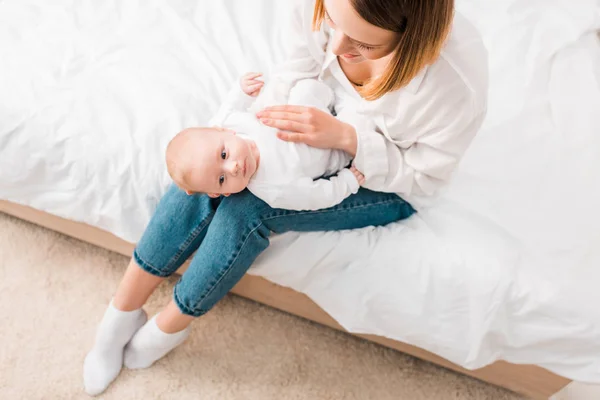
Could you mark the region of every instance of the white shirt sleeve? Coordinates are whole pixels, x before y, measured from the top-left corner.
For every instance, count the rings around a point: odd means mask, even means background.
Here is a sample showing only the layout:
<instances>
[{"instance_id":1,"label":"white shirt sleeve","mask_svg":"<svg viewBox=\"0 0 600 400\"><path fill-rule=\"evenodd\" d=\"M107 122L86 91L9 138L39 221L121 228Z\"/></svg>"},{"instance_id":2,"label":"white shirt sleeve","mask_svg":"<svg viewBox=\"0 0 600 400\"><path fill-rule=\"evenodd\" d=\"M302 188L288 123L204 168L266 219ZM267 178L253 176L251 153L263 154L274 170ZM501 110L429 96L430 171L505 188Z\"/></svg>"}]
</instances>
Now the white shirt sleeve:
<instances>
[{"instance_id":1,"label":"white shirt sleeve","mask_svg":"<svg viewBox=\"0 0 600 400\"><path fill-rule=\"evenodd\" d=\"M258 197L274 208L303 211L304 210L316 210L330 208L340 203L345 199L359 190L360 186L354 174L348 169L344 169L339 172L337 176L332 177L328 180L324 179L313 180L308 177L301 178L285 185L249 185L248 189Z\"/></svg>"},{"instance_id":2,"label":"white shirt sleeve","mask_svg":"<svg viewBox=\"0 0 600 400\"><path fill-rule=\"evenodd\" d=\"M293 83L300 79L306 79L315 78L319 76L326 54L326 48L329 38L324 25L317 31L313 31L312 26L312 21L314 10L315 0L311 1L303 1L301 5L294 10L289 26L289 36L286 45L287 49L285 61L275 66L273 70L273 75L279 78L285 79Z\"/></svg>"},{"instance_id":3,"label":"white shirt sleeve","mask_svg":"<svg viewBox=\"0 0 600 400\"><path fill-rule=\"evenodd\" d=\"M257 102L253 105L252 110L257 111L267 106L288 104L289 91L296 82L302 79L316 79L320 74L326 54L326 48L329 38L323 25L319 31L312 31L312 19L315 1L303 1L295 8L287 31L290 35L286 39L286 55L283 62L279 63L272 69L270 78L266 81Z\"/></svg>"},{"instance_id":4,"label":"white shirt sleeve","mask_svg":"<svg viewBox=\"0 0 600 400\"><path fill-rule=\"evenodd\" d=\"M472 98L467 95L461 99L449 99L441 98L430 105L433 113L423 113L422 118L415 118L409 131L402 132L397 129L408 129L394 124L385 127L386 132L379 132L371 128L367 122L361 123L355 121L352 125L356 128L358 141L357 153L354 161L356 168L364 174L366 180L363 186L374 191L391 192L406 195L429 196L434 194L450 177L483 122L485 111L478 109L472 102Z\"/></svg>"},{"instance_id":5,"label":"white shirt sleeve","mask_svg":"<svg viewBox=\"0 0 600 400\"><path fill-rule=\"evenodd\" d=\"M243 92L237 81L225 97L218 111L209 121L208 126L221 126L229 114L234 111L246 112L255 100L255 98L247 95Z\"/></svg>"}]
</instances>

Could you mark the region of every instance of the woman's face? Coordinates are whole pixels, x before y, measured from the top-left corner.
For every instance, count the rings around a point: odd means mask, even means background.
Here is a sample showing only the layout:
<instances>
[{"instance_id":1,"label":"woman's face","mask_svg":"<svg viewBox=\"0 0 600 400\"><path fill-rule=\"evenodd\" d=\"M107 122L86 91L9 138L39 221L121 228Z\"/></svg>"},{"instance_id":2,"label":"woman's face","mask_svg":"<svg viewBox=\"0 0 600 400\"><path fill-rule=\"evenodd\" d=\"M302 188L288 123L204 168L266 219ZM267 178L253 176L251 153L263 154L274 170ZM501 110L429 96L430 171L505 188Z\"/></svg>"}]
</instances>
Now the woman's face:
<instances>
[{"instance_id":1,"label":"woman's face","mask_svg":"<svg viewBox=\"0 0 600 400\"><path fill-rule=\"evenodd\" d=\"M360 17L353 7L350 0L325 0L325 22L334 30L333 35L333 53L341 58L348 63L355 64L363 62L367 60L376 60L387 56L393 52L398 42L398 34L378 27L369 23Z\"/></svg>"}]
</instances>

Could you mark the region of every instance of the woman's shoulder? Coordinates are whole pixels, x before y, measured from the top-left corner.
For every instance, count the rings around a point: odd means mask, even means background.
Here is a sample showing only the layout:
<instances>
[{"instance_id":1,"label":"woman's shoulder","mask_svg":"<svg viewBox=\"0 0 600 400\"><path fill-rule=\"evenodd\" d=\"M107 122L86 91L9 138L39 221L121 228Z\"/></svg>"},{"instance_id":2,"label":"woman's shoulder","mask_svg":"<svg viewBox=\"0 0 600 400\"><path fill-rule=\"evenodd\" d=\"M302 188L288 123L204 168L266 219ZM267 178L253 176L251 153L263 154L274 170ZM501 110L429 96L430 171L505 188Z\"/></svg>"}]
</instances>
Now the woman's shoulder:
<instances>
[{"instance_id":1,"label":"woman's shoulder","mask_svg":"<svg viewBox=\"0 0 600 400\"><path fill-rule=\"evenodd\" d=\"M320 30L313 30L313 19L316 0L294 0L292 7L292 17L285 34L291 35L288 39L288 43L294 43L299 38L310 51L313 56L317 59L323 59L329 38L329 32L325 24L321 24Z\"/></svg>"},{"instance_id":2,"label":"woman's shoulder","mask_svg":"<svg viewBox=\"0 0 600 400\"><path fill-rule=\"evenodd\" d=\"M488 74L488 52L483 42L481 34L473 24L461 14L457 12L454 19L452 31L439 59L431 66L428 74L432 85L444 81L454 81L458 89L462 88L466 91L471 93L475 102L486 104L489 83Z\"/></svg>"},{"instance_id":3,"label":"woman's shoulder","mask_svg":"<svg viewBox=\"0 0 600 400\"><path fill-rule=\"evenodd\" d=\"M465 17L456 12L452 30L445 46L439 58L432 64L427 66L406 86L396 91L389 93L370 104L369 108L400 118L405 112L408 103L414 108L444 110L449 113L460 109L461 113L465 118L485 111L487 107L488 83L488 54L480 33ZM473 112L468 114L466 106Z\"/></svg>"}]
</instances>

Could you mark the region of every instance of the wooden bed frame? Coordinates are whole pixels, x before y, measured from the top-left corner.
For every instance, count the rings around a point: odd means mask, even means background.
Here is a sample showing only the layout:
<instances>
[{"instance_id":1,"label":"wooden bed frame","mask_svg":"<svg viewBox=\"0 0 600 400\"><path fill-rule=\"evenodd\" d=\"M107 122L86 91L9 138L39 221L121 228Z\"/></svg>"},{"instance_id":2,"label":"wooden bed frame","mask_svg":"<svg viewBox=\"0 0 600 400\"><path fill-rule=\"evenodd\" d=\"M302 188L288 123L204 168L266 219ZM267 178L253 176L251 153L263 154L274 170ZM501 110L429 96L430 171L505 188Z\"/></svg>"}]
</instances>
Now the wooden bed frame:
<instances>
[{"instance_id":1,"label":"wooden bed frame","mask_svg":"<svg viewBox=\"0 0 600 400\"><path fill-rule=\"evenodd\" d=\"M535 399L547 399L565 388L572 381L537 366L512 364L501 361L477 370L467 370L434 354L414 346L373 335L355 335L365 339L397 350L492 384L503 387ZM331 317L305 295L288 288L277 285L257 276L246 275L231 292L235 294L342 331L344 329ZM107 232L91 226L61 218L38 210L6 201L0 200L0 212L8 214L126 256L131 256L135 246ZM179 272L183 272L184 266Z\"/></svg>"}]
</instances>

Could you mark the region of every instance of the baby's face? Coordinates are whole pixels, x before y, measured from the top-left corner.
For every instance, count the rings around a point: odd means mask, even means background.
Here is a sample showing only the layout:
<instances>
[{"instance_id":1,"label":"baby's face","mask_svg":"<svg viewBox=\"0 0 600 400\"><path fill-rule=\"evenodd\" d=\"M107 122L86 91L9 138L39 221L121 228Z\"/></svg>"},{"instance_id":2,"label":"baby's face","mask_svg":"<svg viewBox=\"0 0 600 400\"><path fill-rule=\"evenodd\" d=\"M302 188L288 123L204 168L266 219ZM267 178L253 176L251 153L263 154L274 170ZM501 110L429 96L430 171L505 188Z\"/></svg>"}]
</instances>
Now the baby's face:
<instances>
[{"instance_id":1,"label":"baby's face","mask_svg":"<svg viewBox=\"0 0 600 400\"><path fill-rule=\"evenodd\" d=\"M189 137L178 150L179 154L171 154L177 164L177 158L181 156L181 173L172 174L175 183L189 194L198 193L205 193L213 197L240 192L246 188L250 179L256 172L260 156L255 143L237 136L234 132L216 128L192 128L185 131ZM176 175L185 176L185 179L177 179Z\"/></svg>"}]
</instances>

